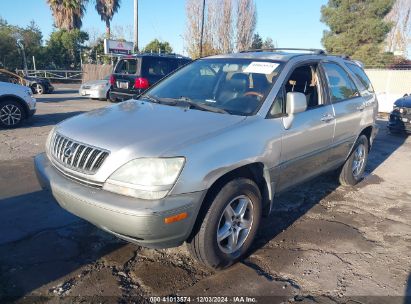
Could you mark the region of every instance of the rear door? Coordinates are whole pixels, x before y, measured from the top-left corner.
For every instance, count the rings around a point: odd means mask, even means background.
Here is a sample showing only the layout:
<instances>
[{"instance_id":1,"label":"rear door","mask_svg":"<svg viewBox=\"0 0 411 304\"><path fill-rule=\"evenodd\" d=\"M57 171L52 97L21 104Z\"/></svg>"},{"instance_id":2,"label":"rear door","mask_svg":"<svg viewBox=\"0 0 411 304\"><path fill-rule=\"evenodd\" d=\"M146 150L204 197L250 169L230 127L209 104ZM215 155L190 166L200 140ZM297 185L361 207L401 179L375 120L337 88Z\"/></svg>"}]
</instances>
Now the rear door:
<instances>
[{"instance_id":1,"label":"rear door","mask_svg":"<svg viewBox=\"0 0 411 304\"><path fill-rule=\"evenodd\" d=\"M116 66L114 71L115 77L115 83L113 87L115 91L123 93L129 93L134 88L134 84L135 80L140 74L140 64L141 58L124 58L119 61Z\"/></svg>"},{"instance_id":2,"label":"rear door","mask_svg":"<svg viewBox=\"0 0 411 304\"><path fill-rule=\"evenodd\" d=\"M359 92L353 80L349 74L342 66L335 62L325 61L321 63L328 83L328 94L334 109L335 122L335 127L334 138L330 155L330 162L335 165L343 163L348 155L361 130L364 109L365 109L364 101Z\"/></svg>"}]
</instances>

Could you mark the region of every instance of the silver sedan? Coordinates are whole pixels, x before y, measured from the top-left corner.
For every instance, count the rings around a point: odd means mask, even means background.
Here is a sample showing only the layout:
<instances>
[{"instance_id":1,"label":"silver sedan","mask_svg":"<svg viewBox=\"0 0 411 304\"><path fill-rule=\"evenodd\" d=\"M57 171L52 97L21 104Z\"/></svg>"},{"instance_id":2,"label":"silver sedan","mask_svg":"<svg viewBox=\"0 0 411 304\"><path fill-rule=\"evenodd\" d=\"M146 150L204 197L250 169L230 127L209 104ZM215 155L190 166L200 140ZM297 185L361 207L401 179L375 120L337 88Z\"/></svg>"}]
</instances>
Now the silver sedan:
<instances>
[{"instance_id":1,"label":"silver sedan","mask_svg":"<svg viewBox=\"0 0 411 304\"><path fill-rule=\"evenodd\" d=\"M111 76L107 76L100 80L93 80L82 84L79 90L79 94L82 96L91 98L92 99L97 99L104 100L108 99L108 95L110 88L109 77Z\"/></svg>"}]
</instances>

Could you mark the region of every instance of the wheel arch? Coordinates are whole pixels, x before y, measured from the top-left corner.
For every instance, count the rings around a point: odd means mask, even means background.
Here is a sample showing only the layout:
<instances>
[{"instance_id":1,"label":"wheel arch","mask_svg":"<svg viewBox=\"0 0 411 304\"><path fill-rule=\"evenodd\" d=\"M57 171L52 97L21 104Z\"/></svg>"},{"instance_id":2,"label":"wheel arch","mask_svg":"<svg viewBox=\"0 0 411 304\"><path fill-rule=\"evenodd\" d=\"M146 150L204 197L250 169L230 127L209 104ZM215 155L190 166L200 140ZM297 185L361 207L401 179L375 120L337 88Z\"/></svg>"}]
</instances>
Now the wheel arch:
<instances>
[{"instance_id":1,"label":"wheel arch","mask_svg":"<svg viewBox=\"0 0 411 304\"><path fill-rule=\"evenodd\" d=\"M262 196L263 211L264 215L268 214L271 208L272 194L270 178L268 171L263 163L259 162L254 163L246 164L230 170L231 171L226 172L216 179L211 185L207 191L204 201L205 202L212 200L212 196L219 192L220 189L227 183L232 180L236 178L247 178L252 180L256 183L259 188L260 192Z\"/></svg>"},{"instance_id":2,"label":"wheel arch","mask_svg":"<svg viewBox=\"0 0 411 304\"><path fill-rule=\"evenodd\" d=\"M28 104L20 97L15 95L7 94L5 95L0 96L0 102L2 102L8 100L12 100L18 102L23 107L24 111L24 118L26 118L29 116L29 112L30 110Z\"/></svg>"},{"instance_id":3,"label":"wheel arch","mask_svg":"<svg viewBox=\"0 0 411 304\"><path fill-rule=\"evenodd\" d=\"M365 135L368 140L369 145L368 146L368 152L370 151L372 143L371 138L373 131L374 126L370 125L366 127L362 129L362 130L357 137L351 147L345 159L347 160L350 156L353 151L358 140L361 135Z\"/></svg>"}]
</instances>

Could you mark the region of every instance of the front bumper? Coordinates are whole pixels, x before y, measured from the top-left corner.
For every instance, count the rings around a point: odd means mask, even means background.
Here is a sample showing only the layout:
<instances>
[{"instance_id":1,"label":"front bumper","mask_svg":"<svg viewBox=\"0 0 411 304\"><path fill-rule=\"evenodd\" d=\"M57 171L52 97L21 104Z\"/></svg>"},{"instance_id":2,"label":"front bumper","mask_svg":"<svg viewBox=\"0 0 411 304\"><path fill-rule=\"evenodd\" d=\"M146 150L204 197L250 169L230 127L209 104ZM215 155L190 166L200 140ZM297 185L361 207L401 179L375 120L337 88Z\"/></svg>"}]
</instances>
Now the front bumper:
<instances>
[{"instance_id":1,"label":"front bumper","mask_svg":"<svg viewBox=\"0 0 411 304\"><path fill-rule=\"evenodd\" d=\"M29 118L33 116L34 116L35 112L36 114L36 109L32 109L30 110L29 111L28 116Z\"/></svg>"},{"instance_id":2,"label":"front bumper","mask_svg":"<svg viewBox=\"0 0 411 304\"><path fill-rule=\"evenodd\" d=\"M400 115L391 114L390 117L389 121L387 125L388 128L393 131L402 132L411 133L411 120L407 117L403 117Z\"/></svg>"},{"instance_id":3,"label":"front bumper","mask_svg":"<svg viewBox=\"0 0 411 304\"><path fill-rule=\"evenodd\" d=\"M130 242L150 248L163 248L180 246L189 236L193 227L202 202L205 195L205 191L172 196L156 201L143 200L120 195L103 190L99 188L90 187L67 178L52 165L44 153L36 156L34 160L36 173L39 181L44 189L49 189L60 206L72 213L92 223L102 229ZM164 223L164 218L187 211L188 215L186 219L169 224Z\"/></svg>"}]
</instances>

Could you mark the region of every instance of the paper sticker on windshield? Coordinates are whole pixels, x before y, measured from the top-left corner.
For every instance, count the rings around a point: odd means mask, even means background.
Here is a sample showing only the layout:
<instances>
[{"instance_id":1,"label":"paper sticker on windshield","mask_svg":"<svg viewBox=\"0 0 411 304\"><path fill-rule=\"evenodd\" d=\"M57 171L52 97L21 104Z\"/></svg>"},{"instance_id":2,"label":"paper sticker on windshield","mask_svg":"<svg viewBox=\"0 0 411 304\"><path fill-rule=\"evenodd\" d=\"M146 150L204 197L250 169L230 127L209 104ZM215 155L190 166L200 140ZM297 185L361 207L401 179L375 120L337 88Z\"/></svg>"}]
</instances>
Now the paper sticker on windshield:
<instances>
[{"instance_id":1,"label":"paper sticker on windshield","mask_svg":"<svg viewBox=\"0 0 411 304\"><path fill-rule=\"evenodd\" d=\"M253 73L264 74L268 75L272 73L279 65L280 64L269 62L252 62L244 71L244 73Z\"/></svg>"}]
</instances>

